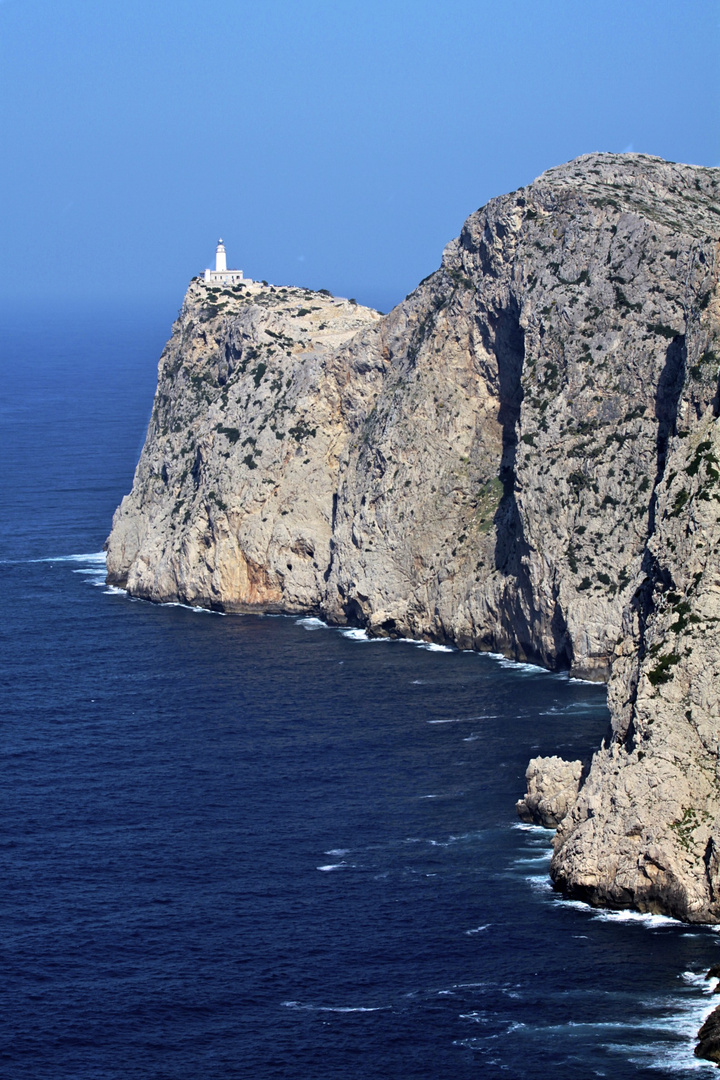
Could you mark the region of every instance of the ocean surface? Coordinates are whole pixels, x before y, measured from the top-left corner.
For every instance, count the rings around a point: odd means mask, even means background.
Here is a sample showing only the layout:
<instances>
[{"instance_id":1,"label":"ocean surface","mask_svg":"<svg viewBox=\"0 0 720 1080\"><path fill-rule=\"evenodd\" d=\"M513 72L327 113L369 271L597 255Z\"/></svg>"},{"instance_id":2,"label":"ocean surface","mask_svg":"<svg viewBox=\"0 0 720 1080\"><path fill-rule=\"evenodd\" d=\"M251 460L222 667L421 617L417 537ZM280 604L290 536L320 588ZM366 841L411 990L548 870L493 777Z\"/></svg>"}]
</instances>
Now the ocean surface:
<instances>
[{"instance_id":1,"label":"ocean surface","mask_svg":"<svg viewBox=\"0 0 720 1080\"><path fill-rule=\"evenodd\" d=\"M692 1056L695 1029L716 1001L703 973L720 959L720 934L658 918L598 912L556 896L547 880L550 833L517 823L514 808L529 757L539 753L588 758L608 727L604 688L494 658L405 642L367 641L361 632L331 629L311 618L226 616L140 602L104 585L102 549L114 507L129 488L150 410L158 355L170 327L166 312L69 311L2 314L0 422L1 731L0 794L0 1075L6 1080L224 1080L228 1078L323 1080L568 1077L651 1078L716 1075Z\"/></svg>"}]
</instances>

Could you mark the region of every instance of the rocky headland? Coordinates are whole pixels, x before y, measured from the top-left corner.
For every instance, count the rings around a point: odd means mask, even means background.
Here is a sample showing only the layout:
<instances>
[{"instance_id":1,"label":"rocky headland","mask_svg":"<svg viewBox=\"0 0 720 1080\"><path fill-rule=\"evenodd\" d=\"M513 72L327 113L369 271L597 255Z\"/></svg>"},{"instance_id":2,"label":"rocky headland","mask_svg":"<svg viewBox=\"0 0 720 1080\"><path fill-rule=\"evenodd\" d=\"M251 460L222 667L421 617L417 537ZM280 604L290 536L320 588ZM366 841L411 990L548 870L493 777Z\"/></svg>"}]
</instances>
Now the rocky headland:
<instances>
[{"instance_id":1,"label":"rocky headland","mask_svg":"<svg viewBox=\"0 0 720 1080\"><path fill-rule=\"evenodd\" d=\"M720 922L720 564L719 294L720 170L674 164L642 155L592 154L551 170L527 187L492 201L472 215L444 252L441 267L386 316L325 293L247 283L221 290L193 280L161 361L154 410L132 490L117 510L107 548L108 579L134 595L235 611L303 612L367 628L369 634L408 636L498 652L608 683L612 728L588 769L553 758L533 761L523 812L557 829L551 873L559 888L590 902L671 914L689 921Z\"/></svg>"}]
</instances>

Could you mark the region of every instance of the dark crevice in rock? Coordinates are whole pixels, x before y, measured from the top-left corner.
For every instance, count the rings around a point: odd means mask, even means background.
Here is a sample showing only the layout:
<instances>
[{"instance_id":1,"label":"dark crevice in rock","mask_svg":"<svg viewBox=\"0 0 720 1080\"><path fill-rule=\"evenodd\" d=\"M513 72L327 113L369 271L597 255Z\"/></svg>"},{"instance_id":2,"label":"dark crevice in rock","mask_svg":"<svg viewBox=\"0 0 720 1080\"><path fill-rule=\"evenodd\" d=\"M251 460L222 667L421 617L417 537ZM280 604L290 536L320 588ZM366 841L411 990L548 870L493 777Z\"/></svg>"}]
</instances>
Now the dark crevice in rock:
<instances>
[{"instance_id":1,"label":"dark crevice in rock","mask_svg":"<svg viewBox=\"0 0 720 1080\"><path fill-rule=\"evenodd\" d=\"M357 599L350 597L343 603L343 609L345 617L349 626L360 627L365 627L367 623L367 617L361 605Z\"/></svg>"},{"instance_id":2,"label":"dark crevice in rock","mask_svg":"<svg viewBox=\"0 0 720 1080\"><path fill-rule=\"evenodd\" d=\"M493 331L492 340L485 343L493 350L497 361L498 389L500 404L498 416L502 431L502 453L499 472L499 478L503 486L503 496L496 515L497 537L495 556L495 567L506 573L516 573L517 544L522 540L522 525L515 495L516 474L515 470L518 436L517 429L523 397L522 378L525 351L524 346L524 334L520 325L517 305L513 303L511 307L502 311L495 319L489 321Z\"/></svg>"},{"instance_id":3,"label":"dark crevice in rock","mask_svg":"<svg viewBox=\"0 0 720 1080\"><path fill-rule=\"evenodd\" d=\"M687 351L685 335L678 335L669 345L666 354L666 361L658 381L655 399L655 414L658 424L656 440L656 472L648 512L648 539L654 534L656 523L657 488L664 475L670 438L676 434L678 408L685 381ZM636 744L636 735L634 721L640 667L646 653L645 638L646 625L655 607L654 598L656 591L675 587L672 578L646 546L641 569L641 582L631 602L631 606L638 614L639 634L637 659L629 685L630 718L626 727L615 731L615 740L626 745L628 752L632 752Z\"/></svg>"},{"instance_id":4,"label":"dark crevice in rock","mask_svg":"<svg viewBox=\"0 0 720 1080\"><path fill-rule=\"evenodd\" d=\"M718 870L720 865L720 859L713 837L710 837L707 843L703 857L703 862L705 870L705 875L711 904L716 904L718 900L717 889Z\"/></svg>"},{"instance_id":5,"label":"dark crevice in rock","mask_svg":"<svg viewBox=\"0 0 720 1080\"><path fill-rule=\"evenodd\" d=\"M331 528L331 534L329 542L329 559L327 567L323 575L324 582L329 582L330 575L332 570L336 549L336 544L334 539L336 527L338 504L338 494L337 492L332 495Z\"/></svg>"},{"instance_id":6,"label":"dark crevice in rock","mask_svg":"<svg viewBox=\"0 0 720 1080\"><path fill-rule=\"evenodd\" d=\"M670 438L676 433L678 407L684 384L685 376L687 352L685 335L678 335L668 346L665 363L659 379L655 399L655 414L658 424L656 442L656 473L649 507L648 536L654 534L657 500L657 486L663 478Z\"/></svg>"},{"instance_id":7,"label":"dark crevice in rock","mask_svg":"<svg viewBox=\"0 0 720 1080\"><path fill-rule=\"evenodd\" d=\"M508 579L501 619L507 643L514 648L517 659L534 659L554 667L557 656L545 656L538 646L538 621L533 600L533 592L524 561L529 552L516 496L516 460L518 437L518 425L523 398L522 375L525 356L524 333L519 321L519 307L513 297L508 306L495 315L487 314L487 327L481 326L485 347L496 356L499 404L498 417L502 433L502 452L498 477L503 487L503 494L494 518L496 537L494 556L495 567ZM566 647L563 641L562 650L565 657Z\"/></svg>"},{"instance_id":8,"label":"dark crevice in rock","mask_svg":"<svg viewBox=\"0 0 720 1080\"><path fill-rule=\"evenodd\" d=\"M572 643L562 606L556 596L551 625L551 631L554 645L555 663L559 669L568 670L573 669L574 655Z\"/></svg>"},{"instance_id":9,"label":"dark crevice in rock","mask_svg":"<svg viewBox=\"0 0 720 1080\"><path fill-rule=\"evenodd\" d=\"M630 602L631 609L636 613L638 621L638 648L634 669L630 677L628 686L629 692L628 703L630 707L630 720L625 728L616 728L614 734L615 741L625 744L630 753L635 747L635 729L634 720L638 688L640 667L646 653L645 633L648 622L655 609L655 592L674 588L674 583L671 575L658 561L646 547L643 557L640 578L640 584Z\"/></svg>"},{"instance_id":10,"label":"dark crevice in rock","mask_svg":"<svg viewBox=\"0 0 720 1080\"><path fill-rule=\"evenodd\" d=\"M202 470L202 457L199 449L197 448L191 470L191 475L196 488L197 488L200 482Z\"/></svg>"}]
</instances>

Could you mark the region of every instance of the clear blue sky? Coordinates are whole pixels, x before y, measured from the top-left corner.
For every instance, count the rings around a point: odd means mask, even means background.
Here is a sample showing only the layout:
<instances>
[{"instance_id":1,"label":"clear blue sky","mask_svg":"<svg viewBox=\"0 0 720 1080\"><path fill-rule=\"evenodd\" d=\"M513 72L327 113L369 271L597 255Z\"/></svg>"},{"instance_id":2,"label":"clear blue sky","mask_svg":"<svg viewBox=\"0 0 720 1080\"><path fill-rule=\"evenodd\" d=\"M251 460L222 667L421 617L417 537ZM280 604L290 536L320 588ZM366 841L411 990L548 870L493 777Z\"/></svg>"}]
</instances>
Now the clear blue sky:
<instances>
[{"instance_id":1,"label":"clear blue sky","mask_svg":"<svg viewBox=\"0 0 720 1080\"><path fill-rule=\"evenodd\" d=\"M717 0L547 0L170 0L0 0L0 274L6 296L34 294L51 300L179 303L189 278L210 263L218 234L226 241L230 262L251 277L326 288L387 310L437 266L445 243L457 234L466 216L489 198L527 183L545 169L588 151L632 149L697 164L720 165L720 6Z\"/></svg>"}]
</instances>

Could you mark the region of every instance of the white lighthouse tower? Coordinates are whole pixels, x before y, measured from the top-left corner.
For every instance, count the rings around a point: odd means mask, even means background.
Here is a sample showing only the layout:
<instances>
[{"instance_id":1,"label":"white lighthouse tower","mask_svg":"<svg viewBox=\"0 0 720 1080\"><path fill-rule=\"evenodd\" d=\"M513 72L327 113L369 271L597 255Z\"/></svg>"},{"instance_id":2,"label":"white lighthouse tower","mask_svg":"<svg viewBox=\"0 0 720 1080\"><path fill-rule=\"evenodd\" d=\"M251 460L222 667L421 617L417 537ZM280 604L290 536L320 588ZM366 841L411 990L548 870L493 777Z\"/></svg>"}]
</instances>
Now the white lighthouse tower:
<instances>
[{"instance_id":1,"label":"white lighthouse tower","mask_svg":"<svg viewBox=\"0 0 720 1080\"><path fill-rule=\"evenodd\" d=\"M227 264L226 250L221 237L218 242L215 259L215 270L206 269L204 273L204 282L222 285L231 284L235 284L244 280L242 271L238 270L228 270Z\"/></svg>"}]
</instances>

